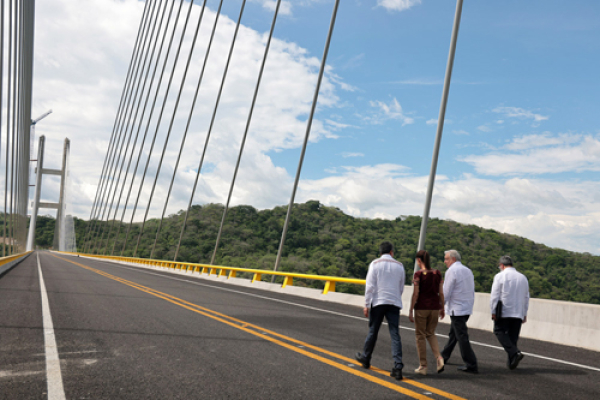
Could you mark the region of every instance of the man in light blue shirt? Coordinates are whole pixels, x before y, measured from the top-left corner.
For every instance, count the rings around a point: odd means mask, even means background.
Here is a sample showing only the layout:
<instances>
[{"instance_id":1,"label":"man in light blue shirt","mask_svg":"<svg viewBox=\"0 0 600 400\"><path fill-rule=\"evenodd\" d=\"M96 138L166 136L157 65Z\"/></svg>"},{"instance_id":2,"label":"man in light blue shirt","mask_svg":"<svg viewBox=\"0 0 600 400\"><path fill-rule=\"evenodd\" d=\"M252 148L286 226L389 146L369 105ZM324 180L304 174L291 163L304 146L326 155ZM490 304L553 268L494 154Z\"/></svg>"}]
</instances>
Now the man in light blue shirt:
<instances>
[{"instance_id":1,"label":"man in light blue shirt","mask_svg":"<svg viewBox=\"0 0 600 400\"><path fill-rule=\"evenodd\" d=\"M405 280L405 272L403 264L393 258L393 247L391 243L386 241L380 245L380 251L381 257L370 263L366 279L364 315L369 319L369 332L365 341L363 353L357 352L355 357L365 369L370 368L370 361L377 339L379 330L384 318L387 320L392 343L392 351L394 362L394 367L389 375L397 380L402 380L402 346L399 331L399 317L402 306L402 296Z\"/></svg>"},{"instance_id":2,"label":"man in light blue shirt","mask_svg":"<svg viewBox=\"0 0 600 400\"><path fill-rule=\"evenodd\" d=\"M516 369L519 363L524 357L518 348L517 345L522 324L526 322L529 302L529 288L527 278L513 267L512 259L508 256L502 256L499 261L499 269L502 271L496 275L493 282L490 300L490 305L493 321L494 319L494 332L500 342L508 355L507 367L512 370ZM502 315L497 315L500 311Z\"/></svg>"},{"instance_id":3,"label":"man in light blue shirt","mask_svg":"<svg viewBox=\"0 0 600 400\"><path fill-rule=\"evenodd\" d=\"M470 344L467 325L467 322L473 310L474 300L474 277L472 271L467 267L461 263L461 257L457 250L449 250L445 252L444 262L449 269L446 271L443 289L445 300L445 313L451 317L451 328L449 334L449 339L441 353L445 364L446 364L458 342L461 354L465 365L458 367L458 370L469 373L478 373L478 365L476 356Z\"/></svg>"}]
</instances>

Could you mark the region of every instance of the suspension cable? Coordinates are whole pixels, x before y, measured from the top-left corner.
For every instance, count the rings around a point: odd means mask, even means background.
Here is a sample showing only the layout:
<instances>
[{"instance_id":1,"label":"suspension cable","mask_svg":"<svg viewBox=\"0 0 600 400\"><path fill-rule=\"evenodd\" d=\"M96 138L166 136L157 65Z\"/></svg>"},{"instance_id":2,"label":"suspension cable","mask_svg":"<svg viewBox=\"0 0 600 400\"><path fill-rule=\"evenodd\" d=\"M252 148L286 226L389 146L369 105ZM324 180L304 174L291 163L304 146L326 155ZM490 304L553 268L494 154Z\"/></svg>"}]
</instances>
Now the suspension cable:
<instances>
[{"instance_id":1,"label":"suspension cable","mask_svg":"<svg viewBox=\"0 0 600 400\"><path fill-rule=\"evenodd\" d=\"M144 228L153 197L167 147L178 108L181 96L183 92L195 46L200 27L202 22L206 4L206 0L204 0L201 13L197 24L184 72L182 78L179 91L176 100L171 119L163 147L150 195L143 220L138 237L135 249L133 254L136 255ZM163 105L157 125L157 131L159 128L166 102Z\"/></svg>"},{"instance_id":2,"label":"suspension cable","mask_svg":"<svg viewBox=\"0 0 600 400\"><path fill-rule=\"evenodd\" d=\"M230 48L219 90L213 111L210 124L208 129L204 147L200 160L190 198L182 226L179 239L174 258L176 262L186 225L188 216L190 211L197 185L208 145L215 119L224 85L227 75L229 66L232 56L243 13L245 6L246 0L243 0Z\"/></svg>"},{"instance_id":3,"label":"suspension cable","mask_svg":"<svg viewBox=\"0 0 600 400\"><path fill-rule=\"evenodd\" d=\"M304 140L293 188L289 203L281 239L275 264L274 271L277 271L280 264L284 244L294 201L297 188L307 146L311 130L313 118L316 108L318 97L327 59L329 49L337 14L339 4L339 0L336 0L331 20L321 64L317 82L313 98L311 110L308 121ZM274 282L275 276L274 274L271 281Z\"/></svg>"},{"instance_id":4,"label":"suspension cable","mask_svg":"<svg viewBox=\"0 0 600 400\"><path fill-rule=\"evenodd\" d=\"M223 0L220 0L219 6L216 13L216 17L206 51L203 64L190 110L181 143L177 159L174 168L162 213L156 233L155 240L150 254L150 258L153 258L154 253L164 218L174 182L181 157L185 144L195 106L203 78L212 45L220 15L223 2Z\"/></svg>"},{"instance_id":5,"label":"suspension cable","mask_svg":"<svg viewBox=\"0 0 600 400\"><path fill-rule=\"evenodd\" d=\"M214 251L211 260L210 264L213 265L215 260L216 255L220 241L225 220L231 199L237 175L247 136L253 112L265 65L278 14L281 0L277 0L273 19L262 62L255 90L246 125L239 152L233 177L228 196L227 202L224 209L220 226L218 233Z\"/></svg>"},{"instance_id":6,"label":"suspension cable","mask_svg":"<svg viewBox=\"0 0 600 400\"><path fill-rule=\"evenodd\" d=\"M108 250L109 239L115 224L117 215L126 183L135 150L141 127L143 123L147 105L152 91L152 86L154 82L154 78L158 67L163 47L168 31L168 26L170 22L175 3L175 1L172 1L161 42L154 66L152 76L150 80L150 85L146 94L144 104L136 133L125 172L125 175L120 189L117 203L115 207L110 228L107 235L104 254L106 254ZM151 62L154 56L158 40L156 40L152 51ZM144 86L146 85L147 78L152 65L149 65L149 69L146 73L146 78L144 82ZM142 101L140 100L134 121L137 120L137 114ZM135 127L134 123L131 128L132 132ZM132 175L132 179L134 179L135 175ZM141 146L143 148L143 141ZM142 94L144 91L143 87Z\"/></svg>"},{"instance_id":7,"label":"suspension cable","mask_svg":"<svg viewBox=\"0 0 600 400\"><path fill-rule=\"evenodd\" d=\"M136 55L139 50L140 40L142 36L142 32L145 28L149 13L149 5L151 1L148 0L145 4L141 21L138 30L138 34L134 46L133 52L128 69L125 82L117 111L109 144L100 176L95 197L90 214L89 222L90 222L84 242L84 252L88 245L87 241L92 224L92 218L95 212L96 204L99 198L100 189L100 185L103 180L105 170L113 144L118 120L123 104L133 69L134 61L136 59Z\"/></svg>"},{"instance_id":8,"label":"suspension cable","mask_svg":"<svg viewBox=\"0 0 600 400\"><path fill-rule=\"evenodd\" d=\"M116 170L126 136L122 132L131 109L133 97L134 88L139 88L139 83L138 78L142 62L142 57L147 54L146 44L150 45L149 37L150 27L145 33L143 42L133 78L125 108L120 118L117 137L114 148L113 156L109 165L107 178L105 181L103 190L101 193L101 200L99 210L97 216L98 220L91 239L92 245L91 252L98 242L95 240L103 220L106 208L106 203L115 181ZM155 17L158 15L163 0L160 0L160 3L154 2L160 5L152 11L156 10L156 14L152 13ZM153 19L154 22L153 27L155 26L157 19ZM119 149L119 154L117 157L117 149Z\"/></svg>"},{"instance_id":9,"label":"suspension cable","mask_svg":"<svg viewBox=\"0 0 600 400\"><path fill-rule=\"evenodd\" d=\"M177 26L184 1L185 0L181 0L176 16L174 20L174 25L171 33L167 50L158 82L152 104L150 108L150 112L136 161L136 164L132 173L132 177L122 212L114 242L110 254L114 254L114 252L124 219L127 208L134 184L146 139L149 131L150 124L163 80L176 31ZM151 80L153 82L159 63L160 55L162 51L168 29L167 25L159 51L159 55L153 73ZM150 95L150 91L144 105L143 114L144 116L145 114ZM127 169L129 169L133 155L133 152L132 152ZM136 136L139 134L142 124L140 122ZM117 212L120 202L120 198L115 212Z\"/></svg>"},{"instance_id":10,"label":"suspension cable","mask_svg":"<svg viewBox=\"0 0 600 400\"><path fill-rule=\"evenodd\" d=\"M180 41L176 53L170 77L167 86L158 120L157 127L155 131L148 155L143 175L140 184L135 204L132 213L131 220L126 233L124 246L122 251L124 251L126 247L130 230L133 224L133 221L139 200L143 187L150 160L156 139L159 129L160 122L166 105L172 82L176 69L180 53L185 37L185 35L193 7L193 0L191 0L190 3L182 31ZM147 124L150 125L150 119Z\"/></svg>"},{"instance_id":11,"label":"suspension cable","mask_svg":"<svg viewBox=\"0 0 600 400\"><path fill-rule=\"evenodd\" d=\"M94 241L97 245L98 252L108 225L108 220L110 215L122 173L124 164L131 140L133 135L133 131L147 82L148 73L151 67L152 59L164 18L167 9L168 1L167 1L160 18L160 22L157 30L155 21L148 41L149 49L152 45L152 56L148 62L149 51L146 51L142 67L142 72L136 85L136 90L133 98L134 100L126 123L120 129L126 128L123 137L123 142L127 139L127 144L123 152L123 145L121 145L117 161L117 165L115 165L115 175L119 161L121 162L117 179L115 184L114 175L109 189L107 193L109 197L112 191L112 197L110 207L105 207L102 213L101 221L105 220L103 215L107 216L106 224L102 224L100 228L101 235L99 240ZM137 101L137 105L134 115L133 108ZM143 80L141 93L139 83ZM156 31L156 38L153 37ZM148 69L146 71L146 65L148 65Z\"/></svg>"}]
</instances>

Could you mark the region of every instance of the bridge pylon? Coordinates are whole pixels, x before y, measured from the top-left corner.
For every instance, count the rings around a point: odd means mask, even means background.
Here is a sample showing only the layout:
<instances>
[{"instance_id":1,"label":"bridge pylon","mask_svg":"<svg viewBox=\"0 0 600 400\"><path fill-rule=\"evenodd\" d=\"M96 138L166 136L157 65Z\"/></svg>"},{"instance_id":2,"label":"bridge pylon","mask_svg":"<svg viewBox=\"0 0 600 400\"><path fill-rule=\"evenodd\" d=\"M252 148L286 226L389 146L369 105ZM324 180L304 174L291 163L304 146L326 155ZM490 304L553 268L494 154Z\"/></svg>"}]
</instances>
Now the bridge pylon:
<instances>
[{"instance_id":1,"label":"bridge pylon","mask_svg":"<svg viewBox=\"0 0 600 400\"><path fill-rule=\"evenodd\" d=\"M27 243L27 251L35 249L35 238L36 222L40 207L41 209L55 209L57 210L53 248L60 251L67 251L72 250L72 245L68 241L74 241L74 235L72 239L66 233L67 228L73 229L73 226L67 227L66 216L66 202L65 200L66 178L68 174L68 161L70 146L70 140L66 137L64 143L61 169L54 169L44 168L44 160L45 136L39 136L37 164L36 171L36 180ZM44 202L40 202L43 175L51 175L60 176L60 191L58 203Z\"/></svg>"}]
</instances>

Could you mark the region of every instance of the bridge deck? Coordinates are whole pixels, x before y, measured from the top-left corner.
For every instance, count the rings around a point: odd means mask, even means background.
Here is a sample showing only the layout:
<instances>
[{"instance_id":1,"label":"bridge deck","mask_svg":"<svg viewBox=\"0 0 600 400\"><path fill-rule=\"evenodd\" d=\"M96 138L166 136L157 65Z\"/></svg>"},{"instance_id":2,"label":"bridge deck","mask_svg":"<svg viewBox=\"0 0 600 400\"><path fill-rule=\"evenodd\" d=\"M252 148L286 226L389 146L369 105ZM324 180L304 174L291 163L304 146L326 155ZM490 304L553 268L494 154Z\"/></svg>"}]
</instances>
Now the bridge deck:
<instances>
[{"instance_id":1,"label":"bridge deck","mask_svg":"<svg viewBox=\"0 0 600 400\"><path fill-rule=\"evenodd\" d=\"M414 336L406 316L401 319L406 381L398 382L386 375L391 366L390 343L386 328L382 330L372 363L383 370L364 370L352 362L353 354L362 347L367 327L357 308L227 285L93 260L38 253L53 323L65 392L67 399L210 398L304 399L308 398L361 399L414 398L455 399L459 398L596 399L600 390L600 359L595 352L523 339L520 346L528 355L516 371L507 370L505 355L490 332L471 330L471 337L480 365L480 375L466 375L456 370L460 357L457 349L444 373L418 377L412 372L418 365ZM47 397L45 348L37 257L33 255L0 279L0 385L3 399L31 399ZM539 357L548 357L581 365L574 365Z\"/></svg>"}]
</instances>

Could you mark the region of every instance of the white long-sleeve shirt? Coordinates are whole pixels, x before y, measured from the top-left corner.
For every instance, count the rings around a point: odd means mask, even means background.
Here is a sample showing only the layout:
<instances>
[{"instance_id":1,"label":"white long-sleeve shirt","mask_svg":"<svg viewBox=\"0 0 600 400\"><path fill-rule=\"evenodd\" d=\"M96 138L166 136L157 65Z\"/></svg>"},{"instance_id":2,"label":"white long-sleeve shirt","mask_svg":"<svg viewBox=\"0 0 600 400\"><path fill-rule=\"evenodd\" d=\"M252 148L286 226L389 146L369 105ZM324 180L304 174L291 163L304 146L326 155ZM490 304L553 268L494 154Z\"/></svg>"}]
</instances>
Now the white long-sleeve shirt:
<instances>
[{"instance_id":1,"label":"white long-sleeve shirt","mask_svg":"<svg viewBox=\"0 0 600 400\"><path fill-rule=\"evenodd\" d=\"M474 277L472 271L459 261L457 261L450 266L445 275L444 285L445 309L446 314L453 316L463 316L472 314L475 294L474 285Z\"/></svg>"},{"instance_id":2,"label":"white long-sleeve shirt","mask_svg":"<svg viewBox=\"0 0 600 400\"><path fill-rule=\"evenodd\" d=\"M513 267L508 267L496 275L493 282L490 300L491 313L495 314L498 301L502 301L502 318L516 318L523 319L527 316L529 301L529 288L527 278Z\"/></svg>"},{"instance_id":3,"label":"white long-sleeve shirt","mask_svg":"<svg viewBox=\"0 0 600 400\"><path fill-rule=\"evenodd\" d=\"M379 258L371 262L367 273L365 293L365 306L369 308L385 304L390 304L402 308L402 294L404 289L405 279L405 271L402 263L401 263L388 254L384 254Z\"/></svg>"}]
</instances>

